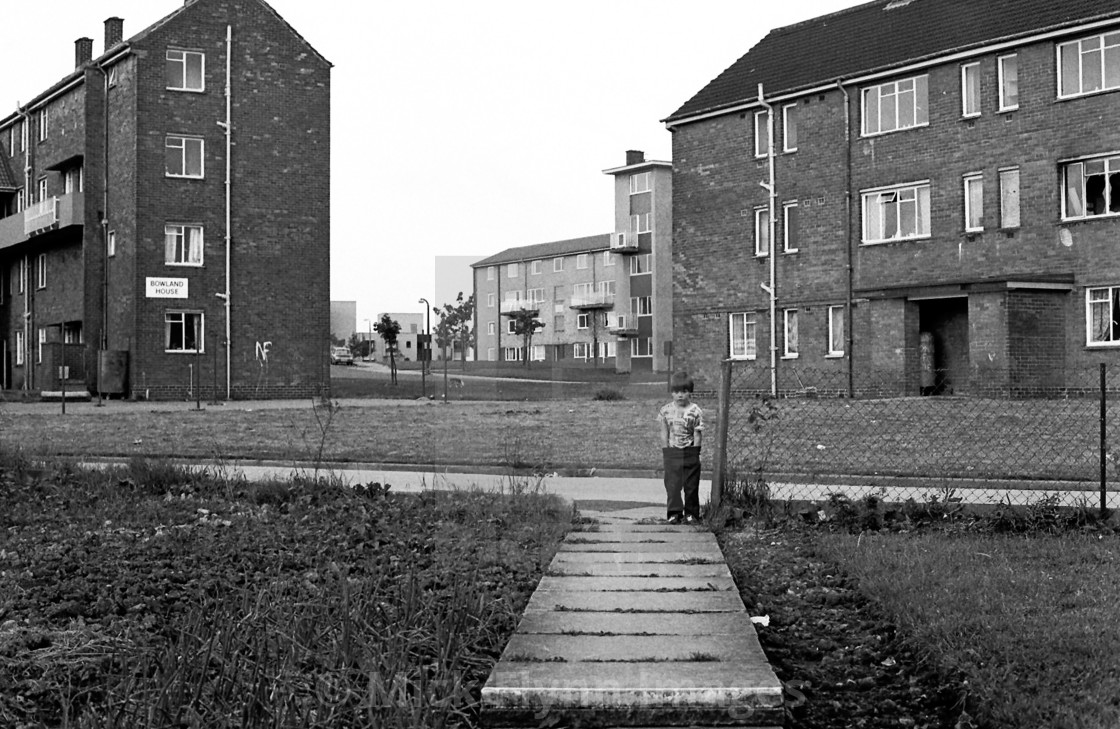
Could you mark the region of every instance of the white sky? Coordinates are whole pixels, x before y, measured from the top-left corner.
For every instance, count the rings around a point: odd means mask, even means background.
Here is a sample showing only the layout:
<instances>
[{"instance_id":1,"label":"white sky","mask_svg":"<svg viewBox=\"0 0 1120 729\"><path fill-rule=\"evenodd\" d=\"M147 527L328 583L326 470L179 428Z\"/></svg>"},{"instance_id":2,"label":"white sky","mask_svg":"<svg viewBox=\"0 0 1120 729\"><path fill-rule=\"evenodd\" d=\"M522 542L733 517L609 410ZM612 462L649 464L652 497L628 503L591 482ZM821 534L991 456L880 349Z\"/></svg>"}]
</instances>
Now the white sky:
<instances>
[{"instance_id":1,"label":"white sky","mask_svg":"<svg viewBox=\"0 0 1120 729\"><path fill-rule=\"evenodd\" d=\"M647 159L671 160L671 138L661 121L773 29L859 4L865 0L689 0L373 0L271 0L270 4L332 64L331 299L358 301L358 327L379 312L423 311L420 296L433 300L435 255L490 255L506 248L609 232L613 226L612 180L600 171L623 164L626 149L644 150ZM5 40L0 51L0 117L72 71L75 38L93 37L95 57L103 51L103 19L122 17L126 39L180 6L179 0L49 0L5 4Z\"/></svg>"}]
</instances>

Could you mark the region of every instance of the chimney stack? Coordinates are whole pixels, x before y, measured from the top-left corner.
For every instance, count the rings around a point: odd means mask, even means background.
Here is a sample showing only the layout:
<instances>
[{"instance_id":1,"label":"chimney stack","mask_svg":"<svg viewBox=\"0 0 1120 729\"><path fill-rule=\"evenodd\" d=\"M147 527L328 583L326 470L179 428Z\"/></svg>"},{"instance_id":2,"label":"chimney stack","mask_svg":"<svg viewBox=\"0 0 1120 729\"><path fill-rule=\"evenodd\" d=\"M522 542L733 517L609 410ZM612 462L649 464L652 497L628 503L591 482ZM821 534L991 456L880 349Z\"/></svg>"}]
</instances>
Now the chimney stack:
<instances>
[{"instance_id":1,"label":"chimney stack","mask_svg":"<svg viewBox=\"0 0 1120 729\"><path fill-rule=\"evenodd\" d=\"M80 68L92 59L93 40L87 37L83 37L75 40L75 68Z\"/></svg>"},{"instance_id":2,"label":"chimney stack","mask_svg":"<svg viewBox=\"0 0 1120 729\"><path fill-rule=\"evenodd\" d=\"M116 17L112 17L104 20L105 36L105 52L120 43L123 39L123 19Z\"/></svg>"},{"instance_id":3,"label":"chimney stack","mask_svg":"<svg viewBox=\"0 0 1120 729\"><path fill-rule=\"evenodd\" d=\"M628 150L626 153L626 165L629 166L643 163L645 160L643 151L635 150Z\"/></svg>"}]
</instances>

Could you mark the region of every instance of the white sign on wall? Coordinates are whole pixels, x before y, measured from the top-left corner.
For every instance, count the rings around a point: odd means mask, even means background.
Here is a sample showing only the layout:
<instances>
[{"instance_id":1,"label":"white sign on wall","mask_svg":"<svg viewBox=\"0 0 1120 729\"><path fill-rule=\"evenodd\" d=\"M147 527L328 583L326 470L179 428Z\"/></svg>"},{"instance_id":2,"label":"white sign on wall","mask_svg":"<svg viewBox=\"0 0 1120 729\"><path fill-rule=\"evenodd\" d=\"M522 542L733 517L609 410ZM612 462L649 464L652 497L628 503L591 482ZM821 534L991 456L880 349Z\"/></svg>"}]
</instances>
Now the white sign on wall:
<instances>
[{"instance_id":1,"label":"white sign on wall","mask_svg":"<svg viewBox=\"0 0 1120 729\"><path fill-rule=\"evenodd\" d=\"M188 298L188 278L166 278L146 277L146 298Z\"/></svg>"}]
</instances>

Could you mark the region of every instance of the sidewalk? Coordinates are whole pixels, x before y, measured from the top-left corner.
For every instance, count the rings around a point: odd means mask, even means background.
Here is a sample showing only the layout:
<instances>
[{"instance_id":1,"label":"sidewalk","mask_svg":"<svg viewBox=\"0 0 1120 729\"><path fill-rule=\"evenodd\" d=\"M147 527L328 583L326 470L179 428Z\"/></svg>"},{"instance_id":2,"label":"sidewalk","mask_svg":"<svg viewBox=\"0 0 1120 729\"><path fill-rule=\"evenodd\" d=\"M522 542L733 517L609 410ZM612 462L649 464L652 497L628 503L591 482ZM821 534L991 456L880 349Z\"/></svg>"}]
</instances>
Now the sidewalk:
<instances>
[{"instance_id":1,"label":"sidewalk","mask_svg":"<svg viewBox=\"0 0 1120 729\"><path fill-rule=\"evenodd\" d=\"M769 666L714 536L697 528L656 523L664 508L658 507L590 514L601 522L593 531L570 532L532 597L518 627L482 690L482 725L490 727L540 726L565 721L584 727L631 726L708 726L779 727L783 722L782 686Z\"/></svg>"}]
</instances>

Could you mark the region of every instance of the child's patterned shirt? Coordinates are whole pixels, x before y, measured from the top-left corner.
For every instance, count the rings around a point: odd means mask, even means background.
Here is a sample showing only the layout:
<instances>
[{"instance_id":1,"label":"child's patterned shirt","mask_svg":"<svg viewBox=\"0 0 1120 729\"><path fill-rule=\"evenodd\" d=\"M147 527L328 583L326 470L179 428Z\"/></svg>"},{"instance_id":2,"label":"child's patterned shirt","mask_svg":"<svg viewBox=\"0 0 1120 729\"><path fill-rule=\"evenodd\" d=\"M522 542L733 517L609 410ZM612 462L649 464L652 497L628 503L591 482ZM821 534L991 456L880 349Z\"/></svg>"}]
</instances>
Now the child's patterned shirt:
<instances>
[{"instance_id":1,"label":"child's patterned shirt","mask_svg":"<svg viewBox=\"0 0 1120 729\"><path fill-rule=\"evenodd\" d=\"M658 413L659 422L668 423L669 437L669 447L683 448L695 445L694 437L695 431L703 431L703 418L702 409L693 402L683 408L678 407L674 401L662 406Z\"/></svg>"}]
</instances>

